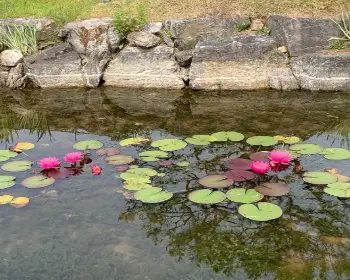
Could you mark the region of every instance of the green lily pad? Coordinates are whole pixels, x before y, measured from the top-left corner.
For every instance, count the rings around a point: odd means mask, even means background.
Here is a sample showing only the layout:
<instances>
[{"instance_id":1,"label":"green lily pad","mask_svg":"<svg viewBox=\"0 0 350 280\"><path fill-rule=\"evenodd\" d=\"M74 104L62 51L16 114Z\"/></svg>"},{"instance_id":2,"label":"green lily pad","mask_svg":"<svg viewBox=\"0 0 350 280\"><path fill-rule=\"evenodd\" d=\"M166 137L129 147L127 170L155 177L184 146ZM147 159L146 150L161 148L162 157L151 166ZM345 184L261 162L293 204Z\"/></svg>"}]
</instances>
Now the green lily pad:
<instances>
[{"instance_id":1,"label":"green lily pad","mask_svg":"<svg viewBox=\"0 0 350 280\"><path fill-rule=\"evenodd\" d=\"M21 183L24 187L31 188L40 188L45 187L51 185L55 182L55 180L54 178L50 178L42 175L37 175L28 178L22 181Z\"/></svg>"},{"instance_id":2,"label":"green lily pad","mask_svg":"<svg viewBox=\"0 0 350 280\"><path fill-rule=\"evenodd\" d=\"M207 189L199 189L201 190L196 190L189 193L188 198L191 201L195 203L202 204L214 204L219 203L225 200L227 198L226 197L225 193L218 191L214 191Z\"/></svg>"},{"instance_id":3,"label":"green lily pad","mask_svg":"<svg viewBox=\"0 0 350 280\"><path fill-rule=\"evenodd\" d=\"M154 170L150 168L130 168L132 169L128 169L125 173L129 174L133 174L142 176L146 176L150 177L155 176L157 175L157 171Z\"/></svg>"},{"instance_id":4,"label":"green lily pad","mask_svg":"<svg viewBox=\"0 0 350 280\"><path fill-rule=\"evenodd\" d=\"M263 202L259 202L256 206L252 204L245 204L241 205L238 209L239 215L240 213L243 217L256 221L267 221L271 220L276 219L282 216L283 212L281 208L278 206L271 203Z\"/></svg>"},{"instance_id":5,"label":"green lily pad","mask_svg":"<svg viewBox=\"0 0 350 280\"><path fill-rule=\"evenodd\" d=\"M79 150L96 150L101 148L102 146L103 148L103 143L99 141L95 140L84 140L86 141L81 141L74 144L73 147L74 149Z\"/></svg>"},{"instance_id":6,"label":"green lily pad","mask_svg":"<svg viewBox=\"0 0 350 280\"><path fill-rule=\"evenodd\" d=\"M210 135L194 135L190 138L186 138L185 141L188 143L195 145L203 145L201 146L207 145L216 140L216 138Z\"/></svg>"},{"instance_id":7,"label":"green lily pad","mask_svg":"<svg viewBox=\"0 0 350 280\"><path fill-rule=\"evenodd\" d=\"M172 198L173 197L173 193L165 191L158 187L150 187L152 188L148 188L137 191L134 195L134 198L141 201L145 203L158 203L166 201Z\"/></svg>"},{"instance_id":8,"label":"green lily pad","mask_svg":"<svg viewBox=\"0 0 350 280\"><path fill-rule=\"evenodd\" d=\"M295 144L301 141L302 140L298 137L294 136L282 136L278 135L273 137L275 138L275 139L282 142L286 144L291 144L289 145Z\"/></svg>"},{"instance_id":9,"label":"green lily pad","mask_svg":"<svg viewBox=\"0 0 350 280\"><path fill-rule=\"evenodd\" d=\"M128 173L123 173L119 175L119 179L120 178L127 181L128 184L143 183L151 183L151 178L148 176L141 175Z\"/></svg>"},{"instance_id":10,"label":"green lily pad","mask_svg":"<svg viewBox=\"0 0 350 280\"><path fill-rule=\"evenodd\" d=\"M156 147L163 151L173 151L180 150L186 147L187 145L187 143L181 140L177 139L162 139L152 142L151 146L154 147Z\"/></svg>"},{"instance_id":11,"label":"green lily pad","mask_svg":"<svg viewBox=\"0 0 350 280\"><path fill-rule=\"evenodd\" d=\"M200 184L205 187L210 188L223 188L231 186L233 184L233 180L229 179L224 175L210 175L205 177L204 177L199 180L199 184Z\"/></svg>"},{"instance_id":12,"label":"green lily pad","mask_svg":"<svg viewBox=\"0 0 350 280\"><path fill-rule=\"evenodd\" d=\"M10 159L11 158L16 157L18 154L15 152L14 152L7 150L0 150L0 162L6 161Z\"/></svg>"},{"instance_id":13,"label":"green lily pad","mask_svg":"<svg viewBox=\"0 0 350 280\"><path fill-rule=\"evenodd\" d=\"M320 146L316 144L296 144L289 147L289 149L293 151L296 151L297 153L306 155L317 154L321 153L323 150L324 149Z\"/></svg>"},{"instance_id":14,"label":"green lily pad","mask_svg":"<svg viewBox=\"0 0 350 280\"><path fill-rule=\"evenodd\" d=\"M155 151L149 151L141 152L139 155L143 161L151 162L158 161L159 161L160 158L168 158L168 153L167 153L163 151L153 150Z\"/></svg>"},{"instance_id":15,"label":"green lily pad","mask_svg":"<svg viewBox=\"0 0 350 280\"><path fill-rule=\"evenodd\" d=\"M163 177L167 175L164 173L157 173L158 178L159 177Z\"/></svg>"},{"instance_id":16,"label":"green lily pad","mask_svg":"<svg viewBox=\"0 0 350 280\"><path fill-rule=\"evenodd\" d=\"M326 148L320 153L323 154L326 159L335 160L341 160L350 159L350 151L346 149L340 148Z\"/></svg>"},{"instance_id":17,"label":"green lily pad","mask_svg":"<svg viewBox=\"0 0 350 280\"><path fill-rule=\"evenodd\" d=\"M135 160L134 158L128 155L116 155L105 158L106 162L112 165L123 165L131 163Z\"/></svg>"},{"instance_id":18,"label":"green lily pad","mask_svg":"<svg viewBox=\"0 0 350 280\"><path fill-rule=\"evenodd\" d=\"M178 163L174 164L180 167L186 167L190 165L191 164L187 161L179 161L181 162L176 162Z\"/></svg>"},{"instance_id":19,"label":"green lily pad","mask_svg":"<svg viewBox=\"0 0 350 280\"><path fill-rule=\"evenodd\" d=\"M238 203L251 203L259 201L262 199L263 199L264 195L260 193L255 190L251 189L247 190L243 188L236 188L229 190L226 194L227 198L232 201Z\"/></svg>"},{"instance_id":20,"label":"green lily pad","mask_svg":"<svg viewBox=\"0 0 350 280\"><path fill-rule=\"evenodd\" d=\"M17 172L29 170L32 166L32 162L28 161L11 161L13 162L9 162L1 166L2 170L12 172Z\"/></svg>"},{"instance_id":21,"label":"green lily pad","mask_svg":"<svg viewBox=\"0 0 350 280\"><path fill-rule=\"evenodd\" d=\"M124 188L131 191L136 191L147 188L151 188L152 186L151 184L137 181L127 181L127 183L123 185L123 189Z\"/></svg>"},{"instance_id":22,"label":"green lily pad","mask_svg":"<svg viewBox=\"0 0 350 280\"><path fill-rule=\"evenodd\" d=\"M15 181L16 177L12 176L0 176L0 189L6 189L11 187L15 185L16 183Z\"/></svg>"},{"instance_id":23,"label":"green lily pad","mask_svg":"<svg viewBox=\"0 0 350 280\"><path fill-rule=\"evenodd\" d=\"M303 174L303 180L308 183L313 184L329 184L337 182L337 176L328 172L322 172L316 171L314 172L307 172Z\"/></svg>"},{"instance_id":24,"label":"green lily pad","mask_svg":"<svg viewBox=\"0 0 350 280\"><path fill-rule=\"evenodd\" d=\"M329 194L333 196L345 198L349 198L350 196L350 183L346 183L336 182L337 183L328 184L327 187L323 190L328 194Z\"/></svg>"},{"instance_id":25,"label":"green lily pad","mask_svg":"<svg viewBox=\"0 0 350 280\"><path fill-rule=\"evenodd\" d=\"M274 137L266 136L254 136L247 139L247 143L254 146L272 146L277 144L278 142Z\"/></svg>"},{"instance_id":26,"label":"green lily pad","mask_svg":"<svg viewBox=\"0 0 350 280\"><path fill-rule=\"evenodd\" d=\"M140 137L137 137L133 138L128 138L121 141L120 142L120 146L127 146L134 145L138 145L142 143L150 141L150 139Z\"/></svg>"},{"instance_id":27,"label":"green lily pad","mask_svg":"<svg viewBox=\"0 0 350 280\"><path fill-rule=\"evenodd\" d=\"M233 131L223 131L221 132L213 133L211 136L215 138L215 142L219 142L228 141L238 142L244 139L244 135L240 133Z\"/></svg>"}]
</instances>

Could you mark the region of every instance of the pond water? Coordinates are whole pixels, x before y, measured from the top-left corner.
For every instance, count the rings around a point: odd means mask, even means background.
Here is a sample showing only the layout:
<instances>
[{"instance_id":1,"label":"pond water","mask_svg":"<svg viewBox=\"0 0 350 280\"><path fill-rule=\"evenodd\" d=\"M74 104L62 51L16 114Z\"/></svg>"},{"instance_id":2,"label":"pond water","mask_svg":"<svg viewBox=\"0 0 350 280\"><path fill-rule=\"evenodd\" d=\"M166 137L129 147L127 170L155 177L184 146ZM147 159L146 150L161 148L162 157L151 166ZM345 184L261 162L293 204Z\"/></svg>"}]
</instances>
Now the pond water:
<instances>
[{"instance_id":1,"label":"pond water","mask_svg":"<svg viewBox=\"0 0 350 280\"><path fill-rule=\"evenodd\" d=\"M292 191L286 196L265 199L283 208L282 218L266 222L256 222L238 215L236 203L223 203L212 206L194 204L187 199L187 191L198 188L198 179L208 174L223 174L225 160L256 151L256 148L243 143L228 142L199 146L188 145L185 149L171 153L174 161L186 160L191 163L189 167L168 166L138 161L138 165L152 167L166 176L154 179L153 184L175 193L172 199L164 203L152 205L126 198L115 166L109 165L92 151L92 160L104 169L100 176L92 175L88 166L81 175L58 180L47 188L29 189L19 185L22 180L40 171L36 163L30 171L11 173L18 178L14 187L0 191L0 195L28 196L31 200L28 206L18 209L3 204L0 210L0 280L102 279L131 280L158 280L299 279L350 279L350 200L338 198L324 193L322 186L305 184L300 174L287 171L274 175L287 183ZM21 159L37 162L42 157L53 156L62 158L64 154L73 151L72 145L78 141L92 139L102 141L106 147L118 147L121 139L138 136L152 139L189 137L196 134L207 134L227 130L239 131L247 137L258 135L295 135L310 143L318 144L325 148L334 147L350 148L350 94L297 92L293 93L268 92L237 92L215 93L174 91L130 90L102 88L97 90L72 90L0 91L0 149L5 149L18 142L33 142L37 147L17 156L16 160ZM306 172L335 167L342 175L350 176L350 160L327 160L321 155L302 156L298 159ZM121 147L121 153L137 157L139 151L147 150L148 146ZM1 176L10 172L0 171Z\"/></svg>"}]
</instances>

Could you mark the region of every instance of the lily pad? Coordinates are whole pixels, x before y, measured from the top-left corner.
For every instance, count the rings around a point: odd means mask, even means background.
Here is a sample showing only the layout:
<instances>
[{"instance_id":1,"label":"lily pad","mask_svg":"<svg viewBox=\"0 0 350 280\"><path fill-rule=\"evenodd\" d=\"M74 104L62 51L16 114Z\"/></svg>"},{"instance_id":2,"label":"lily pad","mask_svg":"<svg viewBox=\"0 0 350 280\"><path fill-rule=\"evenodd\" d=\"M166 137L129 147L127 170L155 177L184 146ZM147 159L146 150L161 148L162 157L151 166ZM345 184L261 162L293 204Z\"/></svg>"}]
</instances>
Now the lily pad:
<instances>
[{"instance_id":1,"label":"lily pad","mask_svg":"<svg viewBox=\"0 0 350 280\"><path fill-rule=\"evenodd\" d=\"M30 150L34 148L35 146L34 144L27 142L20 142L16 144L15 149L20 150Z\"/></svg>"},{"instance_id":2,"label":"lily pad","mask_svg":"<svg viewBox=\"0 0 350 280\"><path fill-rule=\"evenodd\" d=\"M128 155L116 155L105 158L106 162L112 165L123 165L131 163L135 160L134 158Z\"/></svg>"},{"instance_id":3,"label":"lily pad","mask_svg":"<svg viewBox=\"0 0 350 280\"><path fill-rule=\"evenodd\" d=\"M199 189L201 190L196 190L189 193L188 198L191 201L195 203L202 204L214 204L222 202L226 199L226 197L225 193L218 191L214 191L207 189Z\"/></svg>"},{"instance_id":4,"label":"lily pad","mask_svg":"<svg viewBox=\"0 0 350 280\"><path fill-rule=\"evenodd\" d=\"M16 197L18 198L14 198L11 202L10 205L16 208L20 208L24 207L29 204L29 200L30 201L28 197Z\"/></svg>"},{"instance_id":5,"label":"lily pad","mask_svg":"<svg viewBox=\"0 0 350 280\"><path fill-rule=\"evenodd\" d=\"M164 167L169 166L173 163L172 162L171 160L162 160L164 161L160 161L159 164L161 166L166 166Z\"/></svg>"},{"instance_id":6,"label":"lily pad","mask_svg":"<svg viewBox=\"0 0 350 280\"><path fill-rule=\"evenodd\" d=\"M341 160L350 159L350 151L346 149L340 148L326 148L320 153L323 154L326 159L335 160Z\"/></svg>"},{"instance_id":7,"label":"lily pad","mask_svg":"<svg viewBox=\"0 0 350 280\"><path fill-rule=\"evenodd\" d=\"M6 161L10 159L11 158L16 157L18 154L15 152L14 152L7 150L0 150L0 162Z\"/></svg>"},{"instance_id":8,"label":"lily pad","mask_svg":"<svg viewBox=\"0 0 350 280\"><path fill-rule=\"evenodd\" d=\"M195 145L207 145L216 140L216 138L210 135L194 135L190 138L186 138L185 141L188 143Z\"/></svg>"},{"instance_id":9,"label":"lily pad","mask_svg":"<svg viewBox=\"0 0 350 280\"><path fill-rule=\"evenodd\" d=\"M225 176L230 179L234 181L235 182L241 182L253 179L255 176L255 174L253 172L244 170L240 170L234 169L235 170L231 170L224 173Z\"/></svg>"},{"instance_id":10,"label":"lily pad","mask_svg":"<svg viewBox=\"0 0 350 280\"><path fill-rule=\"evenodd\" d=\"M127 181L126 183L130 184L143 183L151 183L151 178L148 176L133 174L127 173L123 173L118 176L122 179Z\"/></svg>"},{"instance_id":11,"label":"lily pad","mask_svg":"<svg viewBox=\"0 0 350 280\"><path fill-rule=\"evenodd\" d=\"M134 174L142 176L150 176L148 177L156 176L158 172L150 168L133 168L128 170L124 173L133 174Z\"/></svg>"},{"instance_id":12,"label":"lily pad","mask_svg":"<svg viewBox=\"0 0 350 280\"><path fill-rule=\"evenodd\" d=\"M0 205L3 205L8 204L13 200L13 196L9 195L4 195L0 196Z\"/></svg>"},{"instance_id":13,"label":"lily pad","mask_svg":"<svg viewBox=\"0 0 350 280\"><path fill-rule=\"evenodd\" d=\"M263 183L262 185L255 187L255 190L260 193L266 196L277 197L285 195L289 193L290 192L290 188L286 185L281 183Z\"/></svg>"},{"instance_id":14,"label":"lily pad","mask_svg":"<svg viewBox=\"0 0 350 280\"><path fill-rule=\"evenodd\" d=\"M145 203L158 203L166 201L172 198L173 197L173 193L165 191L158 187L150 187L152 188L148 188L137 191L134 195L134 198L141 201Z\"/></svg>"},{"instance_id":15,"label":"lily pad","mask_svg":"<svg viewBox=\"0 0 350 280\"><path fill-rule=\"evenodd\" d=\"M79 150L95 150L99 149L103 147L103 143L99 141L95 140L84 140L86 141L81 141L74 144L73 147L74 149Z\"/></svg>"},{"instance_id":16,"label":"lily pad","mask_svg":"<svg viewBox=\"0 0 350 280\"><path fill-rule=\"evenodd\" d=\"M120 142L120 146L124 146L137 145L142 144L142 143L150 141L150 139L140 137L137 137L133 138L128 138L121 141Z\"/></svg>"},{"instance_id":17,"label":"lily pad","mask_svg":"<svg viewBox=\"0 0 350 280\"><path fill-rule=\"evenodd\" d=\"M228 141L238 142L244 139L244 135L240 133L233 131L223 131L221 132L213 133L211 136L215 138L215 142L219 142Z\"/></svg>"},{"instance_id":18,"label":"lily pad","mask_svg":"<svg viewBox=\"0 0 350 280\"><path fill-rule=\"evenodd\" d=\"M247 143L254 146L272 146L277 144L278 142L275 138L268 136L254 136L247 139Z\"/></svg>"},{"instance_id":19,"label":"lily pad","mask_svg":"<svg viewBox=\"0 0 350 280\"><path fill-rule=\"evenodd\" d=\"M99 156L104 155L111 156L120 154L120 150L119 148L111 147L109 148L105 148L99 149L96 151L96 155L101 155Z\"/></svg>"},{"instance_id":20,"label":"lily pad","mask_svg":"<svg viewBox=\"0 0 350 280\"><path fill-rule=\"evenodd\" d=\"M11 187L15 185L16 183L15 181L16 177L12 176L0 176L0 189L6 189Z\"/></svg>"},{"instance_id":21,"label":"lily pad","mask_svg":"<svg viewBox=\"0 0 350 280\"><path fill-rule=\"evenodd\" d=\"M271 203L263 202L259 202L256 206L252 204L245 204L241 205L238 209L239 215L240 213L243 217L256 221L267 221L271 220L276 219L282 216L283 212L281 208L278 206Z\"/></svg>"},{"instance_id":22,"label":"lily pad","mask_svg":"<svg viewBox=\"0 0 350 280\"><path fill-rule=\"evenodd\" d=\"M173 151L180 150L186 147L187 145L187 143L181 140L177 139L162 139L152 142L151 146L154 147L156 147L163 151Z\"/></svg>"},{"instance_id":23,"label":"lily pad","mask_svg":"<svg viewBox=\"0 0 350 280\"><path fill-rule=\"evenodd\" d=\"M205 187L210 188L225 188L231 186L233 183L233 181L229 179L224 175L210 175L205 177L204 177L199 180L199 184L200 184Z\"/></svg>"},{"instance_id":24,"label":"lily pad","mask_svg":"<svg viewBox=\"0 0 350 280\"><path fill-rule=\"evenodd\" d=\"M190 162L186 161L179 161L181 162L177 162L176 165L180 167L186 167L190 165Z\"/></svg>"},{"instance_id":25,"label":"lily pad","mask_svg":"<svg viewBox=\"0 0 350 280\"><path fill-rule=\"evenodd\" d=\"M236 158L228 160L228 166L230 169L243 170L250 170L251 166L252 160L240 158Z\"/></svg>"},{"instance_id":26,"label":"lily pad","mask_svg":"<svg viewBox=\"0 0 350 280\"><path fill-rule=\"evenodd\" d=\"M28 161L14 161L4 164L1 168L3 169L1 170L12 172L17 172L29 170L32 166L32 162Z\"/></svg>"},{"instance_id":27,"label":"lily pad","mask_svg":"<svg viewBox=\"0 0 350 280\"><path fill-rule=\"evenodd\" d=\"M266 151L260 151L262 152L257 152L249 155L249 158L254 161L258 161L269 162L269 155L270 153Z\"/></svg>"},{"instance_id":28,"label":"lily pad","mask_svg":"<svg viewBox=\"0 0 350 280\"><path fill-rule=\"evenodd\" d=\"M116 171L119 172L124 172L128 170L129 168L129 166L127 165L119 165L121 166L116 166Z\"/></svg>"},{"instance_id":29,"label":"lily pad","mask_svg":"<svg viewBox=\"0 0 350 280\"><path fill-rule=\"evenodd\" d=\"M321 153L323 150L324 149L320 146L316 144L296 144L289 147L289 149L293 151L296 151L297 153L306 155L317 154Z\"/></svg>"},{"instance_id":30,"label":"lily pad","mask_svg":"<svg viewBox=\"0 0 350 280\"><path fill-rule=\"evenodd\" d=\"M142 158L143 161L151 162L155 161L159 161L160 158L167 158L169 154L163 151L155 150L153 151L148 151L142 152L138 155Z\"/></svg>"},{"instance_id":31,"label":"lily pad","mask_svg":"<svg viewBox=\"0 0 350 280\"><path fill-rule=\"evenodd\" d=\"M259 201L262 199L263 199L264 195L256 191L251 189L247 190L243 188L236 188L229 190L226 194L227 198L232 201L238 203L251 203Z\"/></svg>"},{"instance_id":32,"label":"lily pad","mask_svg":"<svg viewBox=\"0 0 350 280\"><path fill-rule=\"evenodd\" d=\"M21 183L24 187L31 188L39 188L46 187L53 184L55 181L55 179L54 178L50 178L42 175L37 175L28 178L22 181Z\"/></svg>"},{"instance_id":33,"label":"lily pad","mask_svg":"<svg viewBox=\"0 0 350 280\"><path fill-rule=\"evenodd\" d=\"M294 136L287 137L289 136L282 136L278 135L273 137L275 138L275 139L282 142L286 144L291 144L289 145L295 144L301 141L302 140L298 137Z\"/></svg>"},{"instance_id":34,"label":"lily pad","mask_svg":"<svg viewBox=\"0 0 350 280\"><path fill-rule=\"evenodd\" d=\"M346 183L336 182L337 183L328 184L327 187L323 190L328 194L329 194L333 196L345 198L349 198L350 196L350 183Z\"/></svg>"},{"instance_id":35,"label":"lily pad","mask_svg":"<svg viewBox=\"0 0 350 280\"><path fill-rule=\"evenodd\" d=\"M78 175L79 172L77 171L83 171L78 168L60 168L58 169L51 169L46 172L45 173L46 176L51 178L58 179L63 179L67 178L72 175Z\"/></svg>"},{"instance_id":36,"label":"lily pad","mask_svg":"<svg viewBox=\"0 0 350 280\"><path fill-rule=\"evenodd\" d=\"M147 188L151 188L152 186L151 184L138 181L127 181L126 184L123 185L123 189L124 188L131 191L136 191Z\"/></svg>"},{"instance_id":37,"label":"lily pad","mask_svg":"<svg viewBox=\"0 0 350 280\"><path fill-rule=\"evenodd\" d=\"M329 184L337 182L337 176L328 172L322 172L316 171L314 172L307 172L303 174L303 180L308 183L313 184Z\"/></svg>"},{"instance_id":38,"label":"lily pad","mask_svg":"<svg viewBox=\"0 0 350 280\"><path fill-rule=\"evenodd\" d=\"M294 151L286 149L276 149L275 151L287 152L292 158L292 159L296 159L300 157L302 155L296 151Z\"/></svg>"}]
</instances>

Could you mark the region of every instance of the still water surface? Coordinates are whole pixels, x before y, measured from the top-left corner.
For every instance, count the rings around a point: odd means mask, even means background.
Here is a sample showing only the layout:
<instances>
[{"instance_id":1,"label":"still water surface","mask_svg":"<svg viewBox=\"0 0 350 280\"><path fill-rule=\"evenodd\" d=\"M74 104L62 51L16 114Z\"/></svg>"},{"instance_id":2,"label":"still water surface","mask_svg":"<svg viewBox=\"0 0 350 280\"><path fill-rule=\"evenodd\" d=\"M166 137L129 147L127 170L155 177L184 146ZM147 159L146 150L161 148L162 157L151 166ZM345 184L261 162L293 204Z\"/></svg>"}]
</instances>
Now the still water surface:
<instances>
[{"instance_id":1,"label":"still water surface","mask_svg":"<svg viewBox=\"0 0 350 280\"><path fill-rule=\"evenodd\" d=\"M122 193L122 181L116 178L116 170L93 153L93 160L104 168L102 176L93 176L88 169L82 175L56 181L53 186L42 189L27 189L18 184L10 189L0 191L0 195L7 194L31 197L31 203L25 208L17 209L3 205L0 210L0 280L98 280L166 280L291 279L350 279L350 201L329 196L318 187L311 187L302 182L300 177L289 178L291 193L287 196L270 200L284 210L283 218L265 223L251 222L237 214L236 205L205 207L195 205L188 200L184 191L196 186L198 176L222 172L221 160L228 156L238 156L252 149L242 144L214 144L202 148L190 146L180 153L174 152L174 158L190 161L191 165L187 168L153 166L160 172L164 172L167 176L156 179L155 184L178 194L165 204L145 205L125 198ZM329 147L349 148L350 116L350 98L349 94L329 93L231 92L221 93L139 90L125 90L104 88L96 90L1 91L0 102L0 150L20 141L36 143L36 148L27 153L30 160L35 162L45 156L61 157L72 150L72 145L77 141L89 139L101 140L106 146L117 146L120 140L130 137L140 136L155 139L174 137L186 137L196 134L209 134L224 130L236 130L248 136L259 135L297 135L307 142ZM317 156L302 156L300 163L309 171L336 167L344 175L350 176L350 161L329 161ZM122 153L136 156L140 148L122 147ZM18 182L31 175L32 170L15 174ZM15 159L28 159L24 154Z\"/></svg>"}]
</instances>

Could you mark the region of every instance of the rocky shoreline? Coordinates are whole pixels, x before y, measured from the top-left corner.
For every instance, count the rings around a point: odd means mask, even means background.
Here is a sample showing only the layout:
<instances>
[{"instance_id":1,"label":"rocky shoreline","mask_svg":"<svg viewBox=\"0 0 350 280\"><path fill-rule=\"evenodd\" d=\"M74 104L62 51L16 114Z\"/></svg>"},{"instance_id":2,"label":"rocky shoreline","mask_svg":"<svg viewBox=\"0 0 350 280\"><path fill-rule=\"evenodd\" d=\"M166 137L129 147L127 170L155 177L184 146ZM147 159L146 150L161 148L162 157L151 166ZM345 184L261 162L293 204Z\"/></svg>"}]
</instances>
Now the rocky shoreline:
<instances>
[{"instance_id":1,"label":"rocky shoreline","mask_svg":"<svg viewBox=\"0 0 350 280\"><path fill-rule=\"evenodd\" d=\"M265 22L238 16L230 19L216 18L178 19L146 24L142 30L131 33L124 39L114 30L112 18L92 19L68 23L62 28L58 28L51 19L8 19L0 20L0 28L14 23L19 25L30 23L37 25L39 43L43 47L36 55L24 56L16 50L3 50L0 54L0 87L19 88L29 87L56 88L112 86L120 87L174 89L190 88L196 90L254 90L261 89L331 91L350 91L350 49L340 50L330 50L330 37L342 37L340 30L330 19L308 18L294 18L271 14Z\"/></svg>"}]
</instances>

